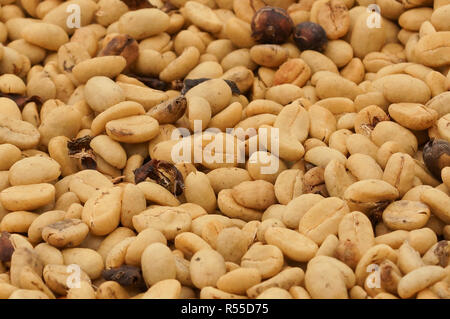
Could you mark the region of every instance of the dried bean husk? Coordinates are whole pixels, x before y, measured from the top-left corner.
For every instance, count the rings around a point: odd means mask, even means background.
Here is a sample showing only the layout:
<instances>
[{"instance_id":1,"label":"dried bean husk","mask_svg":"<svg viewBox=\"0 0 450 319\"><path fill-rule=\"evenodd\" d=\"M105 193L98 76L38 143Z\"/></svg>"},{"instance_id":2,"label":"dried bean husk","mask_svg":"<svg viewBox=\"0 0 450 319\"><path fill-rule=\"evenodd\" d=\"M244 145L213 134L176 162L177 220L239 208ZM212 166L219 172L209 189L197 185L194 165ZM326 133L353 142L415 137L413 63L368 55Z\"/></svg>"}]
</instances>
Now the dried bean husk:
<instances>
[{"instance_id":1,"label":"dried bean husk","mask_svg":"<svg viewBox=\"0 0 450 319\"><path fill-rule=\"evenodd\" d=\"M1 232L0 237L0 261L5 262L11 261L11 257L14 251L14 248L9 238L11 235L7 232Z\"/></svg>"},{"instance_id":2,"label":"dried bean husk","mask_svg":"<svg viewBox=\"0 0 450 319\"><path fill-rule=\"evenodd\" d=\"M135 266L125 265L116 268L106 269L102 272L102 276L105 280L110 281L114 281L118 283L123 286L136 288L140 289L144 289L146 287L142 276L142 272L140 268Z\"/></svg>"},{"instance_id":3,"label":"dried bean husk","mask_svg":"<svg viewBox=\"0 0 450 319\"><path fill-rule=\"evenodd\" d=\"M91 147L90 148L90 144L92 137L88 135L85 136L77 139L75 139L67 142L68 152L68 156L79 159L81 161L81 165L86 169L96 169L97 167L95 155Z\"/></svg>"},{"instance_id":4,"label":"dried bean husk","mask_svg":"<svg viewBox=\"0 0 450 319\"><path fill-rule=\"evenodd\" d=\"M134 170L135 178L135 183L137 184L144 181L147 177L156 181L160 185L164 187L177 196L181 195L184 188L184 184L183 177L179 170L174 165L170 163L165 161L161 161L153 159L143 165L139 169Z\"/></svg>"}]
</instances>

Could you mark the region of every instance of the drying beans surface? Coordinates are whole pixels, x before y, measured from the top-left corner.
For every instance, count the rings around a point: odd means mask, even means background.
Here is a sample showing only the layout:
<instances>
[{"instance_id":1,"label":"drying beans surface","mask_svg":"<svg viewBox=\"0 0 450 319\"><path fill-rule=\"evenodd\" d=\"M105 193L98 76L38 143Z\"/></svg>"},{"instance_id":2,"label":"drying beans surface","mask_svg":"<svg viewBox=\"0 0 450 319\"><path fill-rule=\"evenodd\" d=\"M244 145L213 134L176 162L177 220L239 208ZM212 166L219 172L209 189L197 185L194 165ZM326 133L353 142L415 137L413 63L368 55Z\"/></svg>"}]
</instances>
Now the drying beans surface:
<instances>
[{"instance_id":1,"label":"drying beans surface","mask_svg":"<svg viewBox=\"0 0 450 319\"><path fill-rule=\"evenodd\" d=\"M450 299L450 0L91 0L0 0L0 299L248 299Z\"/></svg>"}]
</instances>

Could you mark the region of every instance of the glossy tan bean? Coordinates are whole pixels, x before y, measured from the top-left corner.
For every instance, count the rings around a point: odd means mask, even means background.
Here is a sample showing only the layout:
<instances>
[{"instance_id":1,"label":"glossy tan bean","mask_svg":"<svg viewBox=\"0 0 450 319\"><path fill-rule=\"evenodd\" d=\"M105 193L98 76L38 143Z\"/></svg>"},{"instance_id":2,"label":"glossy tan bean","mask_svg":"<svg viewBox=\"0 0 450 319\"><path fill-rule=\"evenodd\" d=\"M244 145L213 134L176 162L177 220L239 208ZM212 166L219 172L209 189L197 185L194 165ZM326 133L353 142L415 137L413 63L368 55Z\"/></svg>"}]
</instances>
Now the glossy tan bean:
<instances>
[{"instance_id":1,"label":"glossy tan bean","mask_svg":"<svg viewBox=\"0 0 450 319\"><path fill-rule=\"evenodd\" d=\"M231 271L220 277L217 282L217 287L221 290L226 292L240 295L244 295L249 288L260 283L261 279L261 276L257 269L251 268L238 268Z\"/></svg>"},{"instance_id":2,"label":"glossy tan bean","mask_svg":"<svg viewBox=\"0 0 450 319\"><path fill-rule=\"evenodd\" d=\"M12 186L3 190L0 194L0 201L5 208L12 211L27 210L32 210L43 206L53 201L55 196L55 188L53 185L45 183L40 184L24 185L16 186Z\"/></svg>"},{"instance_id":3,"label":"glossy tan bean","mask_svg":"<svg viewBox=\"0 0 450 319\"><path fill-rule=\"evenodd\" d=\"M275 275L281 270L283 263L283 254L279 248L275 246L271 245L260 245L256 244L251 246L247 252L242 259L241 266L245 268L254 268L258 269L263 279L271 277ZM272 262L269 262L268 258L272 258Z\"/></svg>"},{"instance_id":4,"label":"glossy tan bean","mask_svg":"<svg viewBox=\"0 0 450 319\"><path fill-rule=\"evenodd\" d=\"M301 261L307 261L312 258L316 251L317 251L318 247L312 240L305 236L294 231L287 229L279 227L271 227L266 231L265 236L266 241L270 244L276 246L282 250L288 257L294 260Z\"/></svg>"},{"instance_id":5,"label":"glossy tan bean","mask_svg":"<svg viewBox=\"0 0 450 319\"><path fill-rule=\"evenodd\" d=\"M99 235L105 235L113 231L118 226L120 219L120 207L122 191L121 188L115 188L99 190L86 202L82 214L82 219L90 228L93 233Z\"/></svg>"},{"instance_id":6,"label":"glossy tan bean","mask_svg":"<svg viewBox=\"0 0 450 319\"><path fill-rule=\"evenodd\" d=\"M168 247L160 243L153 243L146 248L143 252L141 262L143 273L144 278L148 286L150 286L162 280L169 279L174 279L176 275L175 260Z\"/></svg>"},{"instance_id":7,"label":"glossy tan bean","mask_svg":"<svg viewBox=\"0 0 450 319\"><path fill-rule=\"evenodd\" d=\"M223 258L220 254L213 250L209 249L204 249L196 253L192 258L190 269L190 272L193 283L196 287L201 288L209 286L215 286L219 278L226 273L225 263Z\"/></svg>"}]
</instances>

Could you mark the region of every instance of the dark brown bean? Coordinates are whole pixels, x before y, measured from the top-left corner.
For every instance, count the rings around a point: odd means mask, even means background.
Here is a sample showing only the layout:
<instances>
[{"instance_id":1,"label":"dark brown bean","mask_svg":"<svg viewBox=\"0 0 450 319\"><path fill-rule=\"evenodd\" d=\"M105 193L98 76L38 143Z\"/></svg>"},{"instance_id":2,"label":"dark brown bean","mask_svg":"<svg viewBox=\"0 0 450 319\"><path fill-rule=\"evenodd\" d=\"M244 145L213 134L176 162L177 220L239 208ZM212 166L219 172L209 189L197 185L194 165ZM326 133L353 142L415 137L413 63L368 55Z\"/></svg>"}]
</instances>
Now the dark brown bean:
<instances>
[{"instance_id":1,"label":"dark brown bean","mask_svg":"<svg viewBox=\"0 0 450 319\"><path fill-rule=\"evenodd\" d=\"M255 14L251 22L252 36L257 42L268 44L283 44L290 36L294 27L293 21L288 14L283 8L271 7L266 6L258 10Z\"/></svg>"}]
</instances>

